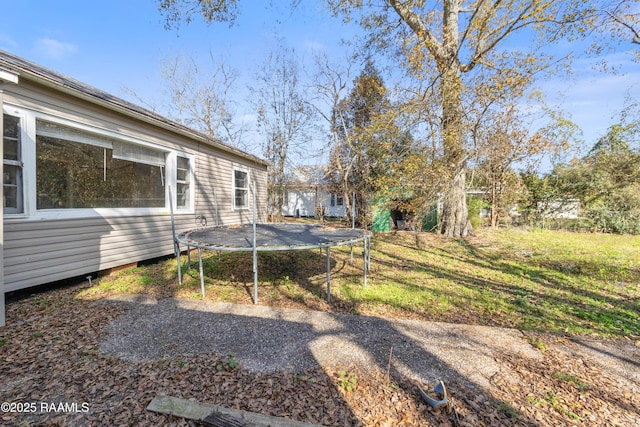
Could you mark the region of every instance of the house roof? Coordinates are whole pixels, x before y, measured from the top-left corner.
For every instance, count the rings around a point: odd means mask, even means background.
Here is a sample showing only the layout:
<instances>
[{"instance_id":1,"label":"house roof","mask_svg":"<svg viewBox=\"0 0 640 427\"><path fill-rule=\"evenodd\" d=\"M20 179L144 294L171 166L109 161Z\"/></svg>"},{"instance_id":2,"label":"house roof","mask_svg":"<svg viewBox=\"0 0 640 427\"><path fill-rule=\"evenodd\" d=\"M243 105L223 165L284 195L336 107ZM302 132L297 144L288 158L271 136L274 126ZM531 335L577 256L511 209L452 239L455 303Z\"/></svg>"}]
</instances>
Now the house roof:
<instances>
[{"instance_id":1,"label":"house roof","mask_svg":"<svg viewBox=\"0 0 640 427\"><path fill-rule=\"evenodd\" d=\"M0 49L0 71L8 71L18 74L19 78L33 81L92 103L165 129L197 141L217 148L263 165L268 167L268 162L262 159L184 125L96 88L69 77L46 68Z\"/></svg>"},{"instance_id":2,"label":"house roof","mask_svg":"<svg viewBox=\"0 0 640 427\"><path fill-rule=\"evenodd\" d=\"M330 184L326 177L325 166L315 165L313 166L299 166L293 169L287 174L286 181L286 186L322 186Z\"/></svg>"}]
</instances>

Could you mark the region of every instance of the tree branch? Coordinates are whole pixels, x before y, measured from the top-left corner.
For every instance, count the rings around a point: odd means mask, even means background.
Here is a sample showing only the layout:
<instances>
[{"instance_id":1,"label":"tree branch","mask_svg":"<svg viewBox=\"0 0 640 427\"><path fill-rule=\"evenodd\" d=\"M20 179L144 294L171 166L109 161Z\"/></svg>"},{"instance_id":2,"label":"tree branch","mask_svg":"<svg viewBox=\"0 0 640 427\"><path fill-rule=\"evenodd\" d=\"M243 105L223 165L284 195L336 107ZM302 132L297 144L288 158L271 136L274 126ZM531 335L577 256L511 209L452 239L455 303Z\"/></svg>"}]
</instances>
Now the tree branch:
<instances>
[{"instance_id":1,"label":"tree branch","mask_svg":"<svg viewBox=\"0 0 640 427\"><path fill-rule=\"evenodd\" d=\"M407 24L420 40L422 40L427 48L436 59L438 61L443 61L447 59L442 45L426 27L425 23L421 19L419 15L414 12L402 2L397 0L386 0L388 4L392 7L401 18Z\"/></svg>"},{"instance_id":2,"label":"tree branch","mask_svg":"<svg viewBox=\"0 0 640 427\"><path fill-rule=\"evenodd\" d=\"M491 33L496 34L500 32L488 45L481 49L480 48L481 44L478 42L477 48L472 59L469 63L461 65L461 71L466 72L471 71L482 59L487 53L491 51L504 39L518 29L522 28L531 23L523 22L525 16L532 6L529 3L513 21L498 28ZM496 11L502 1L499 0L494 3L492 11Z\"/></svg>"},{"instance_id":3,"label":"tree branch","mask_svg":"<svg viewBox=\"0 0 640 427\"><path fill-rule=\"evenodd\" d=\"M606 10L602 11L607 15L614 21L630 30L633 34L632 43L636 44L640 44L640 33L630 24L622 20L623 19L614 14Z\"/></svg>"}]
</instances>

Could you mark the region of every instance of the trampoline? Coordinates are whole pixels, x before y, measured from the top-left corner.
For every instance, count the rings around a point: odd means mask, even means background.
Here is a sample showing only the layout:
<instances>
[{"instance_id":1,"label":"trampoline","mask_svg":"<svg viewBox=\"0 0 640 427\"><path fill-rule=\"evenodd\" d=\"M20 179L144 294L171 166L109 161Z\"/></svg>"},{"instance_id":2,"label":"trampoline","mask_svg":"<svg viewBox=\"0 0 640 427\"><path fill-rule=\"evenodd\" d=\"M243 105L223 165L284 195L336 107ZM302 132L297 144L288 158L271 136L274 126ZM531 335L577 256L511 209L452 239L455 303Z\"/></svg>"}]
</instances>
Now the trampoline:
<instances>
[{"instance_id":1,"label":"trampoline","mask_svg":"<svg viewBox=\"0 0 640 427\"><path fill-rule=\"evenodd\" d=\"M372 233L367 230L353 228L342 228L328 227L322 224L296 223L291 222L275 223L256 223L256 216L254 211L253 222L248 224L201 227L176 234L173 218L173 210L171 210L175 252L178 266L178 281L182 284L181 264L180 260L181 246L186 246L188 255L194 247L198 252L199 272L202 296L205 297L204 277L202 262L202 250L229 251L251 251L253 255L253 277L254 285L253 300L254 304L258 304L258 276L257 253L263 251L302 250L313 249L325 249L327 261L327 301L331 301L331 267L330 248L336 246L351 245L351 261L353 261L353 244L363 243L363 269L364 285L367 285L367 274L370 264L370 257L369 250ZM205 225L207 220L202 217L197 217L201 225Z\"/></svg>"},{"instance_id":2,"label":"trampoline","mask_svg":"<svg viewBox=\"0 0 640 427\"><path fill-rule=\"evenodd\" d=\"M359 229L327 227L321 224L295 223L262 223L256 224L256 244L258 251L296 250L330 247L358 243L370 237L370 232ZM178 235L177 239L181 244L192 247L213 250L253 251L253 224L242 224L240 225L218 226L201 228L187 231Z\"/></svg>"}]
</instances>

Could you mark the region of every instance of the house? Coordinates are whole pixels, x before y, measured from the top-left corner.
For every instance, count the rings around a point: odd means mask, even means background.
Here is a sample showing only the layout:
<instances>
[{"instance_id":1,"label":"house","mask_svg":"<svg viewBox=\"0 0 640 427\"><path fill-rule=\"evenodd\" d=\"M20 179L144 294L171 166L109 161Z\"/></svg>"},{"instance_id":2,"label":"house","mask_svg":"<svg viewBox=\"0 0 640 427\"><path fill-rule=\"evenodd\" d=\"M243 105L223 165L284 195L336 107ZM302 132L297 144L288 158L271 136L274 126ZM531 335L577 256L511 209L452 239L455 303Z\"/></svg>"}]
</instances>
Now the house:
<instances>
[{"instance_id":1,"label":"house","mask_svg":"<svg viewBox=\"0 0 640 427\"><path fill-rule=\"evenodd\" d=\"M174 208L177 231L196 228L195 218L204 216L209 224L231 224L252 221L251 183L255 181L258 219L266 221L267 162L116 97L6 52L0 50L0 91L2 142L3 208L0 235L0 294L4 302L4 293L55 281L110 269L173 253L170 208Z\"/></svg>"},{"instance_id":2,"label":"house","mask_svg":"<svg viewBox=\"0 0 640 427\"><path fill-rule=\"evenodd\" d=\"M292 170L287 177L284 194L284 202L282 208L282 215L290 217L316 217L320 216L344 218L347 214L344 196L331 191L331 187L325 176L324 169L322 166L301 166Z\"/></svg>"},{"instance_id":3,"label":"house","mask_svg":"<svg viewBox=\"0 0 640 427\"><path fill-rule=\"evenodd\" d=\"M569 197L560 197L550 201L542 202L538 202L536 211L542 218L553 219L575 219L579 218L580 210L580 199Z\"/></svg>"}]
</instances>

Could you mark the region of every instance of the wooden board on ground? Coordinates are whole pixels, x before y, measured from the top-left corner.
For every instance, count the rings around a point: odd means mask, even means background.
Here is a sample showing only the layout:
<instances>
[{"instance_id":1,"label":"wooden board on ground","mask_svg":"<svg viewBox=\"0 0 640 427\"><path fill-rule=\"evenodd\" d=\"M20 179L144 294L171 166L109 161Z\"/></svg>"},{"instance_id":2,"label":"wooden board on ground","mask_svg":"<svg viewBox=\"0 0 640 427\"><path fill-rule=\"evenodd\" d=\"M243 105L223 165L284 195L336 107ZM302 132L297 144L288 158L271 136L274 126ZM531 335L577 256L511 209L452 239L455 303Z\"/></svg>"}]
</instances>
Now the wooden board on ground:
<instances>
[{"instance_id":1,"label":"wooden board on ground","mask_svg":"<svg viewBox=\"0 0 640 427\"><path fill-rule=\"evenodd\" d=\"M168 396L158 396L153 399L147 407L147 410L160 413L168 414L188 419L204 422L209 416L209 420L223 418L227 418L228 421L237 420L240 425L248 427L319 427L316 425L278 417L269 416L261 414L240 410L222 407L217 405L201 403L196 401L189 400ZM207 425L217 425L211 423Z\"/></svg>"}]
</instances>

